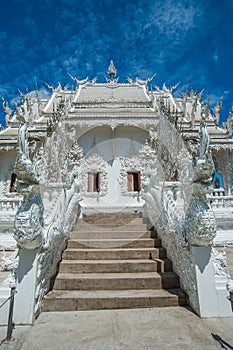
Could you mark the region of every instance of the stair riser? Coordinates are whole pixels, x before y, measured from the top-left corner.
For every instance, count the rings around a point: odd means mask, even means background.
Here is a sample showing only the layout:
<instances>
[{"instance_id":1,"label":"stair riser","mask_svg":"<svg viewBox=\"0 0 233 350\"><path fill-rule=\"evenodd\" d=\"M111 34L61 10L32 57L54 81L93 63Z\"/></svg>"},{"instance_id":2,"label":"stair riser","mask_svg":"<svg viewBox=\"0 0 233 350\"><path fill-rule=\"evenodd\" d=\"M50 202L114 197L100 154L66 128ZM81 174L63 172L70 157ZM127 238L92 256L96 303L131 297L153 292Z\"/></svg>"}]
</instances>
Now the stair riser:
<instances>
[{"instance_id":1,"label":"stair riser","mask_svg":"<svg viewBox=\"0 0 233 350\"><path fill-rule=\"evenodd\" d=\"M161 264L156 262L152 263L139 263L141 264L133 263L110 263L106 264L98 262L98 264L80 264L76 263L76 264L69 263L69 264L61 262L59 272L62 273L115 273L146 272L164 272L171 271L171 265L170 261L166 261Z\"/></svg>"},{"instance_id":2,"label":"stair riser","mask_svg":"<svg viewBox=\"0 0 233 350\"><path fill-rule=\"evenodd\" d=\"M152 238L156 238L157 236L156 234L149 231L131 231L127 232L121 231L94 231L96 232L88 231L72 231L70 235L71 240L72 239L94 239L92 240L99 239L131 239Z\"/></svg>"},{"instance_id":3,"label":"stair riser","mask_svg":"<svg viewBox=\"0 0 233 350\"><path fill-rule=\"evenodd\" d=\"M101 218L112 219L110 220L115 219L121 218L128 219L139 219L143 220L145 218L143 218L141 213L133 214L135 213L125 213L120 211L113 214L114 213L106 213L88 214L84 214L82 219L84 220L89 219L93 219L98 220Z\"/></svg>"},{"instance_id":4,"label":"stair riser","mask_svg":"<svg viewBox=\"0 0 233 350\"><path fill-rule=\"evenodd\" d=\"M140 308L165 307L177 306L186 305L186 298L180 298L179 300L177 296L173 296L169 297L165 297L143 298L118 298L94 299L82 298L84 299L64 299L45 299L43 311L78 311L91 310L114 309L122 309L129 308L127 309Z\"/></svg>"},{"instance_id":5,"label":"stair riser","mask_svg":"<svg viewBox=\"0 0 233 350\"><path fill-rule=\"evenodd\" d=\"M78 224L74 226L73 230L76 231L85 231L89 232L89 231L93 232L98 231L140 231L146 231L148 230L147 225L143 224L137 224L123 225L121 224L117 225L113 225L107 224L109 225L102 224L96 225L98 224Z\"/></svg>"},{"instance_id":6,"label":"stair riser","mask_svg":"<svg viewBox=\"0 0 233 350\"><path fill-rule=\"evenodd\" d=\"M91 248L118 248L122 247L127 248L147 248L160 247L161 243L160 239L155 239L157 240L150 239L152 240L137 240L129 242L125 241L122 242L118 241L110 240L102 241L104 240L94 241L95 240L89 241L84 241L80 242L80 241L69 240L68 244L68 248L75 248L79 249L82 248L86 249Z\"/></svg>"},{"instance_id":7,"label":"stair riser","mask_svg":"<svg viewBox=\"0 0 233 350\"><path fill-rule=\"evenodd\" d=\"M143 289L161 289L162 285L166 288L177 288L179 285L178 277L177 279L175 275L174 278L163 279L159 277L149 278L136 278L132 279L118 278L113 279L107 278L108 277L99 279L92 278L85 279L87 278L63 279L57 278L53 289L60 290L123 290L132 289L136 290Z\"/></svg>"},{"instance_id":8,"label":"stair riser","mask_svg":"<svg viewBox=\"0 0 233 350\"><path fill-rule=\"evenodd\" d=\"M81 222L79 223L93 222L97 223L101 222L106 223L112 222L110 223L123 223L121 222L129 223L133 222L134 223L142 223L146 224L150 221L146 220L148 219L136 217L138 218L133 217L129 217L127 218L123 216L118 216L116 217L97 217L99 218L87 217L80 218L75 222L77 223Z\"/></svg>"},{"instance_id":9,"label":"stair riser","mask_svg":"<svg viewBox=\"0 0 233 350\"><path fill-rule=\"evenodd\" d=\"M72 251L66 250L63 254L63 260L88 260L86 259L93 260L115 260L120 259L120 260L143 259L151 259L166 258L166 253L164 249L162 248L155 248L150 251L151 252L140 250L133 251L125 249L124 249L117 251L112 250L94 251L86 249L87 250Z\"/></svg>"}]
</instances>

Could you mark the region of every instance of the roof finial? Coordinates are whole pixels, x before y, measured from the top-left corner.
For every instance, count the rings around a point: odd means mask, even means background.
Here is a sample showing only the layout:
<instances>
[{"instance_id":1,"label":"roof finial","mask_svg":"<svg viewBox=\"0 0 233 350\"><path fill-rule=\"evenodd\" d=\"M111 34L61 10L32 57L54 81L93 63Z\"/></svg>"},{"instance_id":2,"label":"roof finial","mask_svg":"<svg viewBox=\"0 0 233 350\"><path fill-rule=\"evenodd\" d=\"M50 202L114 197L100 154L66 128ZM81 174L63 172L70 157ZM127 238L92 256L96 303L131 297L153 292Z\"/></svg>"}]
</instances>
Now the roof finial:
<instances>
[{"instance_id":1,"label":"roof finial","mask_svg":"<svg viewBox=\"0 0 233 350\"><path fill-rule=\"evenodd\" d=\"M113 60L110 60L110 64L108 68L108 72L107 72L111 80L115 80L114 79L116 75L117 71L114 65Z\"/></svg>"}]
</instances>

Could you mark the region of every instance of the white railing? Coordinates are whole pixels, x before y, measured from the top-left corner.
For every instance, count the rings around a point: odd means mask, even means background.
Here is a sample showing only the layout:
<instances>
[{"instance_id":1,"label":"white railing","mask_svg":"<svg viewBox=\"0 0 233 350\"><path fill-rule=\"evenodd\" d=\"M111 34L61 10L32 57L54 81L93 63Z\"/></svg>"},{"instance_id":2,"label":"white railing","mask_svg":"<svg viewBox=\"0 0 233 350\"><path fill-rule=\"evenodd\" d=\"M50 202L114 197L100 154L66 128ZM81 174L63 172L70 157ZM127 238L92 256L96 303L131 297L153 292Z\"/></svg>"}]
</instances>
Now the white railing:
<instances>
[{"instance_id":1,"label":"white railing","mask_svg":"<svg viewBox=\"0 0 233 350\"><path fill-rule=\"evenodd\" d=\"M13 196L11 197L4 197L0 198L0 211L4 211L6 212L11 211L16 212L19 208L23 200L21 196Z\"/></svg>"},{"instance_id":2,"label":"white railing","mask_svg":"<svg viewBox=\"0 0 233 350\"><path fill-rule=\"evenodd\" d=\"M75 191L76 187L74 181L69 189L62 184L51 184L44 190L47 194L55 189L55 194L51 208L49 208L49 213L50 219L48 216L45 223L44 232L44 244L39 251L38 256L38 262L36 275L37 277L36 282L35 304L34 315L38 315L40 313L44 296L49 289L50 284L50 280L55 274L64 249L65 249L67 237L66 234L68 235L75 220L78 212L77 204L77 200L73 200L77 194Z\"/></svg>"},{"instance_id":3,"label":"white railing","mask_svg":"<svg viewBox=\"0 0 233 350\"><path fill-rule=\"evenodd\" d=\"M74 222L77 217L80 198L77 185L74 181L69 187L63 184L50 184L47 186L43 186L42 193L45 220L41 240L35 248L30 248L30 244L24 247L20 245L19 252L19 264L16 270L16 286L17 292L16 297L14 322L19 323L32 324L36 316L40 313L44 296L49 289L51 278L56 274L59 262L66 245L67 238ZM13 219L15 215L14 210L18 209L22 201L22 197L14 196L7 198L0 198L2 213L8 218L7 212L11 211ZM24 273L27 268L31 272ZM28 294L25 299L25 292ZM24 278L19 277L24 275Z\"/></svg>"},{"instance_id":4,"label":"white railing","mask_svg":"<svg viewBox=\"0 0 233 350\"><path fill-rule=\"evenodd\" d=\"M222 188L218 188L220 189L214 189L212 195L211 193L208 197L211 204L212 208L224 208L233 207L233 195L225 195L225 190Z\"/></svg>"}]
</instances>

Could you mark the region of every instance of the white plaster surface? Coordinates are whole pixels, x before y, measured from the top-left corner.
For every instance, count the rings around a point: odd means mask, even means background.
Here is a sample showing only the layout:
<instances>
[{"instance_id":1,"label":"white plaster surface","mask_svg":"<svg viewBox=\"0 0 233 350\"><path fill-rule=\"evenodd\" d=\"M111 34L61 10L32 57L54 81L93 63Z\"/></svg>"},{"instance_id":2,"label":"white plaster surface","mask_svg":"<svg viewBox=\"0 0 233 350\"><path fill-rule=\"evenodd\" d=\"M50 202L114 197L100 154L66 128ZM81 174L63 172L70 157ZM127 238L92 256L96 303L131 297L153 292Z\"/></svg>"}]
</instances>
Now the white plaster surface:
<instances>
[{"instance_id":1,"label":"white plaster surface","mask_svg":"<svg viewBox=\"0 0 233 350\"><path fill-rule=\"evenodd\" d=\"M215 277L213 263L210 257L211 251L211 247L192 247L193 257L195 266L199 303L199 312L201 317L213 317L232 316L232 313L230 303L227 298L226 281L222 283L219 279L215 282Z\"/></svg>"},{"instance_id":2,"label":"white plaster surface","mask_svg":"<svg viewBox=\"0 0 233 350\"><path fill-rule=\"evenodd\" d=\"M27 324L31 324L34 320L34 303L36 283L37 271L37 250L20 249L19 256L19 260L21 263L17 271L17 292L15 296L15 304L14 313L15 315L14 320L16 323Z\"/></svg>"}]
</instances>

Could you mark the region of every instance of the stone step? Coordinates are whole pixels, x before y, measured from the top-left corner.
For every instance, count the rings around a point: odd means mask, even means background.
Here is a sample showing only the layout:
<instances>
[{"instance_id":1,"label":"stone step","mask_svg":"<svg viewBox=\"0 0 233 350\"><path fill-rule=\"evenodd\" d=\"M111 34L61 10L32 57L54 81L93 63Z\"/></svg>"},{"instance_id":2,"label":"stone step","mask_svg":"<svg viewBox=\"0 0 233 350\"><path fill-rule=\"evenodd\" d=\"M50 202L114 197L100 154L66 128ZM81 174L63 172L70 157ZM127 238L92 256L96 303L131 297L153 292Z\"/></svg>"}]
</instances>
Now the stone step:
<instances>
[{"instance_id":1,"label":"stone step","mask_svg":"<svg viewBox=\"0 0 233 350\"><path fill-rule=\"evenodd\" d=\"M58 273L54 285L54 289L45 298L43 311L50 311L88 310L166 306L186 305L186 296L179 288L179 278L172 270L172 262L166 258L166 250L161 247L161 241L157 236L156 231L149 231L147 223L139 214L119 213L114 214L102 213L86 215L78 221L70 235L67 247L63 254Z\"/></svg>"},{"instance_id":2,"label":"stone step","mask_svg":"<svg viewBox=\"0 0 233 350\"><path fill-rule=\"evenodd\" d=\"M60 264L59 272L62 273L106 273L104 272L112 273L116 273L124 272L128 273L133 272L153 272L151 271L160 272L171 271L172 267L171 261L167 259L143 260L102 260L98 261L94 260L93 261L89 260L63 260Z\"/></svg>"},{"instance_id":3,"label":"stone step","mask_svg":"<svg viewBox=\"0 0 233 350\"><path fill-rule=\"evenodd\" d=\"M107 223L103 223L97 224L99 223L93 223L77 222L75 226L73 227L73 231L97 231L95 230L102 231L110 231L108 230L121 231L147 231L147 224L143 223L139 223L135 224L136 223L121 224Z\"/></svg>"},{"instance_id":4,"label":"stone step","mask_svg":"<svg viewBox=\"0 0 233 350\"><path fill-rule=\"evenodd\" d=\"M83 214L83 218L84 220L89 219L93 219L98 220L101 218L114 219L121 218L125 218L132 219L139 218L143 219L142 214L143 213L130 213L119 211L120 212L112 213L107 213L101 212L90 214Z\"/></svg>"},{"instance_id":5,"label":"stone step","mask_svg":"<svg viewBox=\"0 0 233 350\"><path fill-rule=\"evenodd\" d=\"M144 289L142 290L118 290L110 291L112 290L96 291L51 291L46 295L44 300L43 311L72 311L112 309L135 308L142 308L163 307L185 305L187 304L186 296L183 291L179 289L163 290L154 290Z\"/></svg>"},{"instance_id":6,"label":"stone step","mask_svg":"<svg viewBox=\"0 0 233 350\"><path fill-rule=\"evenodd\" d=\"M70 239L68 242L68 248L84 248L88 249L95 248L147 248L160 247L161 245L161 240L158 238L154 239L148 238L144 238L142 239L95 239L97 240L91 239Z\"/></svg>"},{"instance_id":7,"label":"stone step","mask_svg":"<svg viewBox=\"0 0 233 350\"><path fill-rule=\"evenodd\" d=\"M83 216L78 218L78 220L84 220L82 221L91 220L96 220L94 221L102 220L102 219L107 221L108 220L146 220L148 219L144 218L140 215L128 215L121 213L117 213L113 215L112 214L94 215L91 214L87 215L84 214Z\"/></svg>"},{"instance_id":8,"label":"stone step","mask_svg":"<svg viewBox=\"0 0 233 350\"><path fill-rule=\"evenodd\" d=\"M94 222L98 223L102 223L102 222L107 224L108 222L119 223L119 224L126 223L126 224L129 223L133 222L136 223L147 223L147 219L136 217L127 217L129 218L119 216L117 217L114 216L110 217L101 217L103 216L96 218L90 217L86 217L78 219L78 221L89 222L93 223Z\"/></svg>"},{"instance_id":9,"label":"stone step","mask_svg":"<svg viewBox=\"0 0 233 350\"><path fill-rule=\"evenodd\" d=\"M166 289L179 287L179 279L177 275L173 272L169 271L169 272L160 273L156 272L125 273L101 273L69 274L67 273L63 274L59 273L56 279L54 287L55 290L111 290L144 289L159 289L164 288Z\"/></svg>"},{"instance_id":10,"label":"stone step","mask_svg":"<svg viewBox=\"0 0 233 350\"><path fill-rule=\"evenodd\" d=\"M106 222L102 220L98 221L93 220L92 222L90 219L90 221L83 222L85 221L77 221L77 222L74 227L81 225L89 226L93 225L92 226L104 228L104 227L108 228L119 227L129 227L129 228L133 226L134 228L138 226L136 225L140 225L143 228L148 226L147 223L141 221L139 222L129 221L131 222L117 221L108 221Z\"/></svg>"},{"instance_id":11,"label":"stone step","mask_svg":"<svg viewBox=\"0 0 233 350\"><path fill-rule=\"evenodd\" d=\"M132 248L98 249L80 249L68 248L64 251L63 256L64 260L118 260L147 259L152 259L152 260L160 258L166 258L166 250L161 247L157 248Z\"/></svg>"},{"instance_id":12,"label":"stone step","mask_svg":"<svg viewBox=\"0 0 233 350\"><path fill-rule=\"evenodd\" d=\"M126 231L116 230L109 230L109 228L106 232L106 230L86 231L81 230L79 231L72 231L70 234L70 239L94 239L92 240L99 239L130 239L151 238L157 238L157 234L155 231L137 230Z\"/></svg>"}]
</instances>

